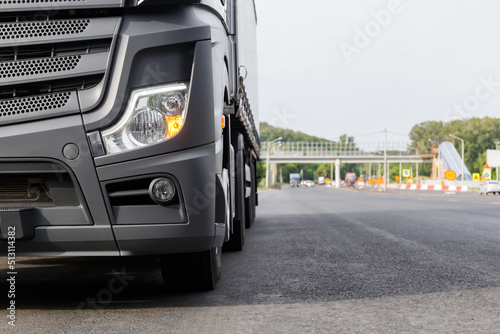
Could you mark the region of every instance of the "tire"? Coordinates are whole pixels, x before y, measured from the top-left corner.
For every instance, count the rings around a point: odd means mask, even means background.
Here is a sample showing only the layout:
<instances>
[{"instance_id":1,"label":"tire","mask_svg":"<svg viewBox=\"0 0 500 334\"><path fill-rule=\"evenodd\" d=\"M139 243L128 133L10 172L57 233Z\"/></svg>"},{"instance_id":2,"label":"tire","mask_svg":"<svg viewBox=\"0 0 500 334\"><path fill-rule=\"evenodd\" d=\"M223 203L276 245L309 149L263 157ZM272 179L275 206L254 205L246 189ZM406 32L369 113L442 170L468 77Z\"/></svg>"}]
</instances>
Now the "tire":
<instances>
[{"instance_id":1,"label":"tire","mask_svg":"<svg viewBox=\"0 0 500 334\"><path fill-rule=\"evenodd\" d=\"M161 270L164 282L168 291L196 292L205 291L210 291L215 289L221 275L221 256L222 252L220 246L203 252L193 253L164 255L161 259Z\"/></svg>"},{"instance_id":2,"label":"tire","mask_svg":"<svg viewBox=\"0 0 500 334\"><path fill-rule=\"evenodd\" d=\"M236 214L233 223L233 230L228 241L224 244L223 249L225 251L242 251L245 243L245 174L244 149L244 143L242 134L238 134L237 137L236 147L238 148L235 158L235 204Z\"/></svg>"}]
</instances>

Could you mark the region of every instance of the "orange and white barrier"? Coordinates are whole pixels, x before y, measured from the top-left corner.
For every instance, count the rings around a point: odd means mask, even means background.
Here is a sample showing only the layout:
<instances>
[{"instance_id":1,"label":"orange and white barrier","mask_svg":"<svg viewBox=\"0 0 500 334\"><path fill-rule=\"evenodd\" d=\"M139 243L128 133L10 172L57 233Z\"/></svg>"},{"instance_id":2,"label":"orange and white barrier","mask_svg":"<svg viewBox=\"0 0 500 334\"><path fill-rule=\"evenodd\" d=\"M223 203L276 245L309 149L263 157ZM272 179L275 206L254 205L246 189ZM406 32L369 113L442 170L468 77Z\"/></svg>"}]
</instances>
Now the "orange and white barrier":
<instances>
[{"instance_id":1,"label":"orange and white barrier","mask_svg":"<svg viewBox=\"0 0 500 334\"><path fill-rule=\"evenodd\" d=\"M466 186L458 186L450 185L452 186L432 185L409 185L401 184L403 185L395 184L389 184L388 187L389 189L408 190L417 190L440 191L447 191L464 192L469 191L468 187ZM379 188L383 187L383 185L377 185L378 189Z\"/></svg>"}]
</instances>

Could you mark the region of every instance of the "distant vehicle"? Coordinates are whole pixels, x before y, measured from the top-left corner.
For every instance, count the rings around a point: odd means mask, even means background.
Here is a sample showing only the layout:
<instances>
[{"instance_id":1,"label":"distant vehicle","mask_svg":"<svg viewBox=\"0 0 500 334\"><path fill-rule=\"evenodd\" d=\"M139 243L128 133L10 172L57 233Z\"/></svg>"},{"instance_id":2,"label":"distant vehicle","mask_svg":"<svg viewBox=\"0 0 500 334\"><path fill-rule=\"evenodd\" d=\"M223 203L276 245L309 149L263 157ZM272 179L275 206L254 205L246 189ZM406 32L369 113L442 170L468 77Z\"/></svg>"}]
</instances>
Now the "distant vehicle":
<instances>
[{"instance_id":1,"label":"distant vehicle","mask_svg":"<svg viewBox=\"0 0 500 334\"><path fill-rule=\"evenodd\" d=\"M357 177L355 173L351 172L347 173L346 172L345 183L348 186L354 186L357 181Z\"/></svg>"},{"instance_id":2,"label":"distant vehicle","mask_svg":"<svg viewBox=\"0 0 500 334\"><path fill-rule=\"evenodd\" d=\"M304 181L303 182L304 186L309 187L315 187L315 182L311 180L306 180Z\"/></svg>"},{"instance_id":3,"label":"distant vehicle","mask_svg":"<svg viewBox=\"0 0 500 334\"><path fill-rule=\"evenodd\" d=\"M486 181L480 185L480 189L479 194L481 195L483 194L488 195L489 193L498 194L500 195L500 183L497 181Z\"/></svg>"},{"instance_id":4,"label":"distant vehicle","mask_svg":"<svg viewBox=\"0 0 500 334\"><path fill-rule=\"evenodd\" d=\"M299 173L291 173L290 176L290 186L293 187L300 187L300 182L301 184L300 178L301 180L300 175Z\"/></svg>"},{"instance_id":5,"label":"distant vehicle","mask_svg":"<svg viewBox=\"0 0 500 334\"><path fill-rule=\"evenodd\" d=\"M324 185L326 182L326 180L324 176L318 176L318 185Z\"/></svg>"}]
</instances>

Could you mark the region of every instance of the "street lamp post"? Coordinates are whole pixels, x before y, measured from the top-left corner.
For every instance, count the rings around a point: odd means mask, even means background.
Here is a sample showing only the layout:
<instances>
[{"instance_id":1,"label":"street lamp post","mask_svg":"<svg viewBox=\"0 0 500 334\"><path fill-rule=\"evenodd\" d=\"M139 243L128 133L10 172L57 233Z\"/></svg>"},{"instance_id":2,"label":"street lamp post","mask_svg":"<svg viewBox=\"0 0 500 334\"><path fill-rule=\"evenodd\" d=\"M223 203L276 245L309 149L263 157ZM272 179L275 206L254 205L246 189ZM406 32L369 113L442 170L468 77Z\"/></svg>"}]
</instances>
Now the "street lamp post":
<instances>
[{"instance_id":1,"label":"street lamp post","mask_svg":"<svg viewBox=\"0 0 500 334\"><path fill-rule=\"evenodd\" d=\"M387 155L387 129L384 129L385 134L384 149L384 192L387 192L388 184L388 174Z\"/></svg>"},{"instance_id":2,"label":"street lamp post","mask_svg":"<svg viewBox=\"0 0 500 334\"><path fill-rule=\"evenodd\" d=\"M496 169L497 181L499 181L499 169L497 166ZM500 141L496 141L495 143L496 147L496 150L500 149L498 147L499 144L500 146Z\"/></svg>"},{"instance_id":3,"label":"street lamp post","mask_svg":"<svg viewBox=\"0 0 500 334\"><path fill-rule=\"evenodd\" d=\"M457 139L462 141L462 177L461 175L462 181L462 188L464 185L464 168L465 164L464 155L464 140L462 138L452 135L454 134L449 134L450 137Z\"/></svg>"},{"instance_id":4,"label":"street lamp post","mask_svg":"<svg viewBox=\"0 0 500 334\"><path fill-rule=\"evenodd\" d=\"M268 143L267 151L266 166L266 188L270 187L269 186L269 168L270 152L272 149L273 148L277 146L280 146L281 144L282 137L280 137Z\"/></svg>"},{"instance_id":5,"label":"street lamp post","mask_svg":"<svg viewBox=\"0 0 500 334\"><path fill-rule=\"evenodd\" d=\"M436 175L436 164L438 168L439 166L440 165L436 161L437 158L435 152L434 147L438 147L438 145L434 140L428 139L428 143L429 142L433 145L431 148L431 152L433 156L432 176L433 181L434 180L439 178L439 169L438 171L438 175ZM437 152L439 152L439 148L437 148ZM439 154L438 155L439 157Z\"/></svg>"}]
</instances>

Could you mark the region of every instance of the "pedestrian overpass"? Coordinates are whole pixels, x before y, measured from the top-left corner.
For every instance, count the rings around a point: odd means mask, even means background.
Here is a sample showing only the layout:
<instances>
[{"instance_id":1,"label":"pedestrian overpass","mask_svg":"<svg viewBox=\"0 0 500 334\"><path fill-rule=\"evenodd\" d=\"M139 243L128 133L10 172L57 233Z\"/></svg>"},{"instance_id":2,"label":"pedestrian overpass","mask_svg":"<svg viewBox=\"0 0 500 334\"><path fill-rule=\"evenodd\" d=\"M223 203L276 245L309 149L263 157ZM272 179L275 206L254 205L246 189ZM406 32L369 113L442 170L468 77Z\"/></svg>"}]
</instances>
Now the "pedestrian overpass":
<instances>
[{"instance_id":1,"label":"pedestrian overpass","mask_svg":"<svg viewBox=\"0 0 500 334\"><path fill-rule=\"evenodd\" d=\"M340 168L341 164L371 164L412 163L416 164L417 176L419 163L432 163L435 156L431 154L419 154L410 150L408 142L396 142L378 143L372 142L364 144L357 143L327 142L264 142L262 145L261 157L266 160L269 170L269 164L275 167L271 168L273 176L271 180L275 180L276 172L276 166L279 164L296 163L308 164L306 163L331 163L335 168L335 176L336 186L340 187Z\"/></svg>"}]
</instances>

